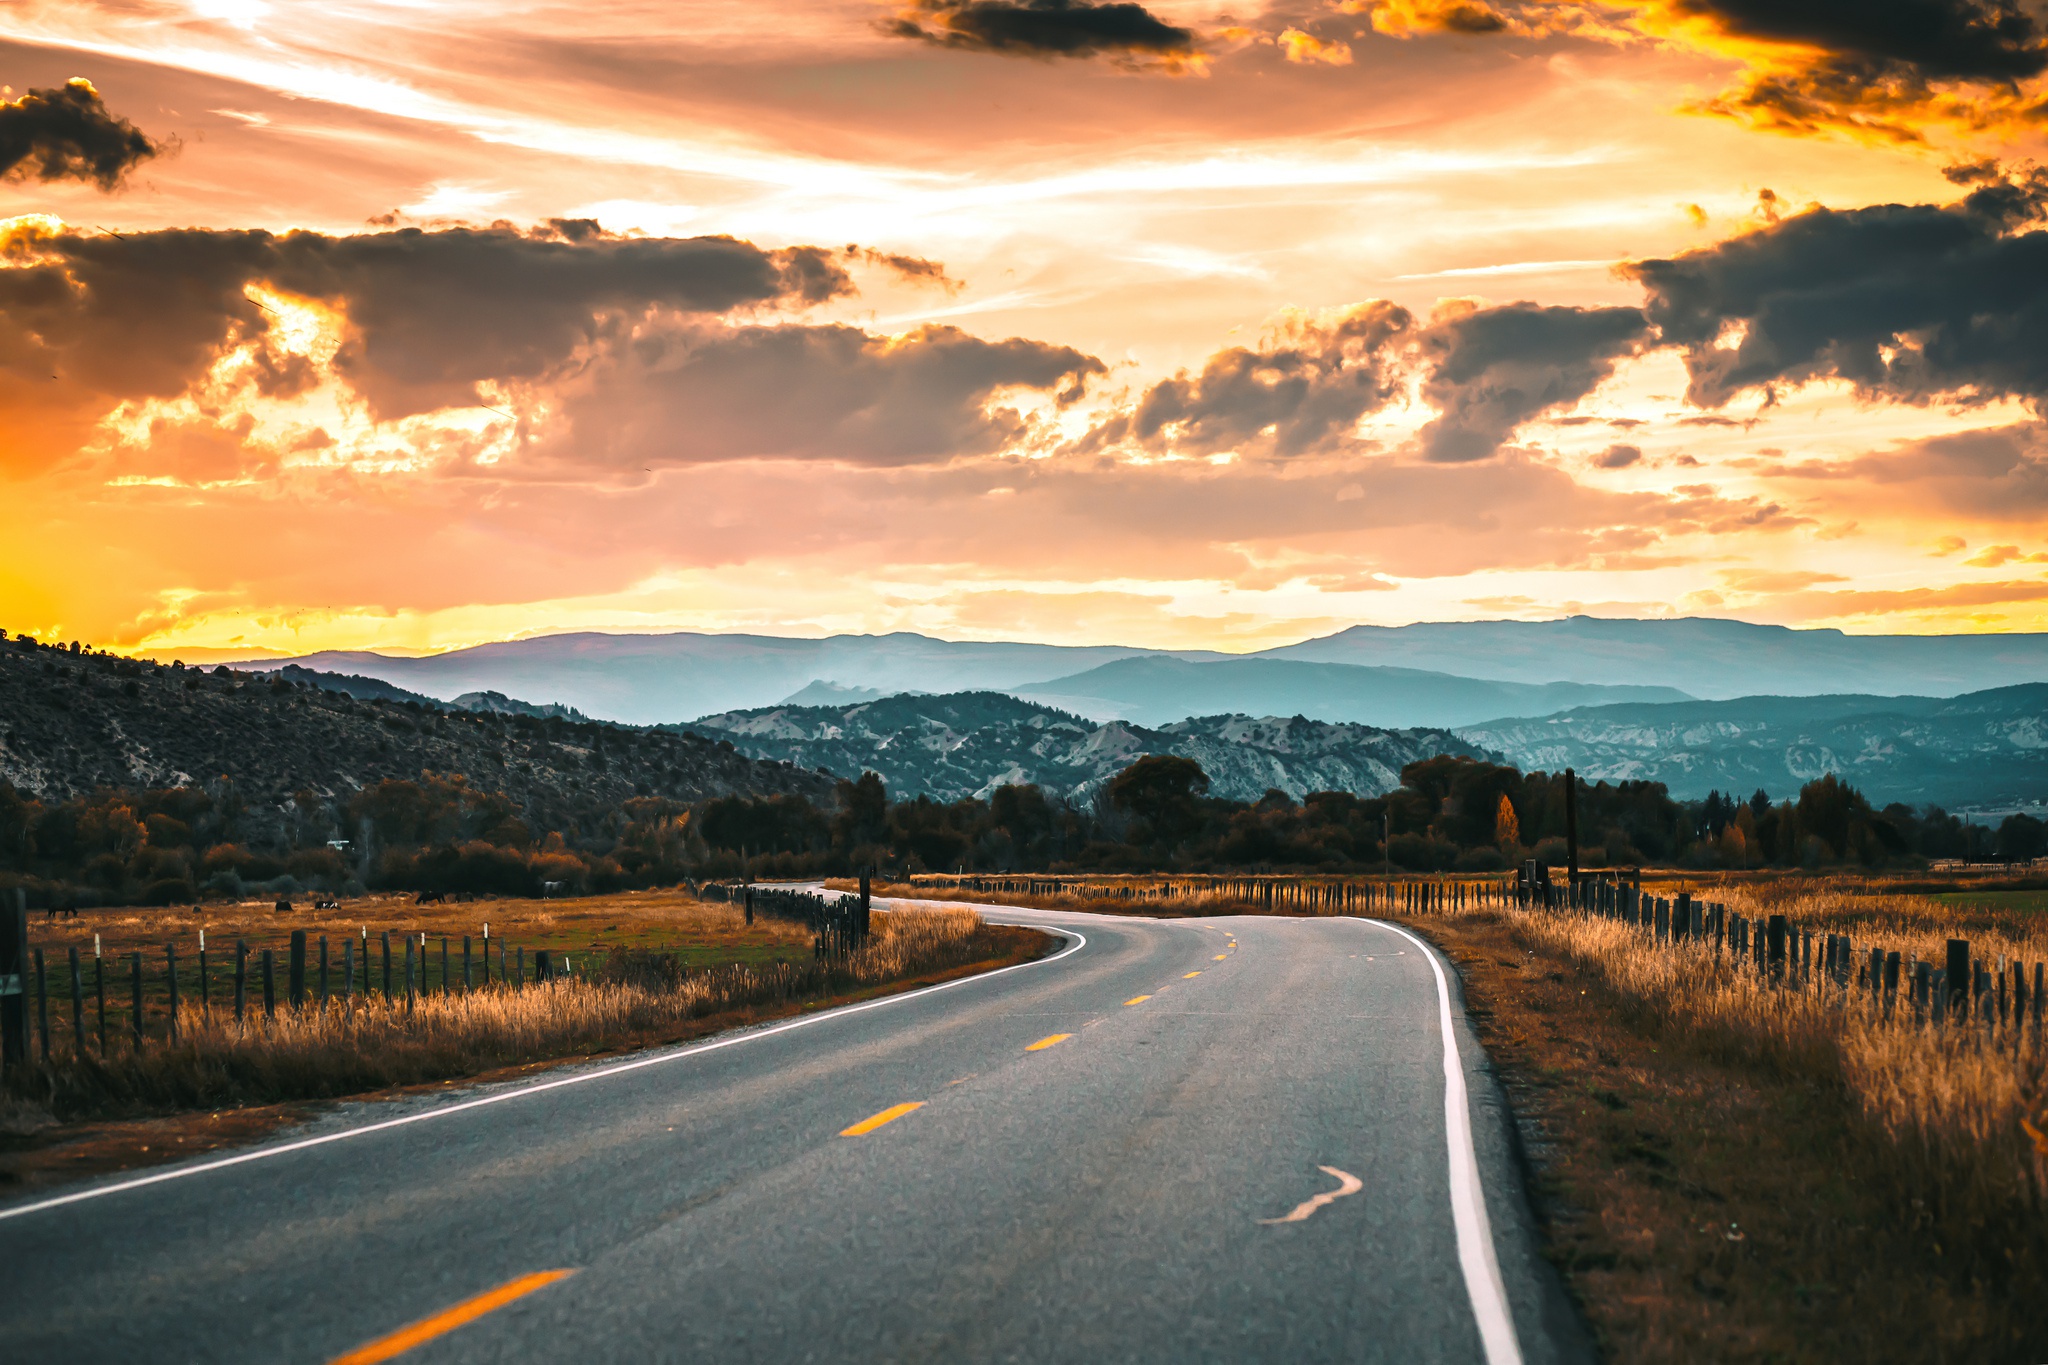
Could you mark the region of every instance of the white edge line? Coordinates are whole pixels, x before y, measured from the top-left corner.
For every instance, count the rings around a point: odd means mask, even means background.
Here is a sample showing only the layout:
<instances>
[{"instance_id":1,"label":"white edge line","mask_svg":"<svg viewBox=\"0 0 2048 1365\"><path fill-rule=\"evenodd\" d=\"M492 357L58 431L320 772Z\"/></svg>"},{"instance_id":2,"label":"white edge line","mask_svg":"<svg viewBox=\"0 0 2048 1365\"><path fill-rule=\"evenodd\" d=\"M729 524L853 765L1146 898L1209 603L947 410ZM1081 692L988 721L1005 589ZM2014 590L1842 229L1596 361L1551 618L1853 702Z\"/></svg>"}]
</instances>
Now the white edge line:
<instances>
[{"instance_id":1,"label":"white edge line","mask_svg":"<svg viewBox=\"0 0 2048 1365\"><path fill-rule=\"evenodd\" d=\"M1420 938L1397 925L1368 918L1364 922L1386 928L1417 944L1435 975L1444 1048L1445 1098L1450 1195L1460 1263L1488 1365L1521 1365L1523 1359L1494 1246L1475 1149L1466 1084L1455 1036L1447 981L1437 953Z\"/></svg>"},{"instance_id":2,"label":"white edge line","mask_svg":"<svg viewBox=\"0 0 2048 1365\"><path fill-rule=\"evenodd\" d=\"M730 1036L566 1077L538 1082L483 1097L338 1132L262 1148L195 1165L176 1167L149 1175L0 1210L0 1222L43 1211L275 1157L378 1132L445 1117L491 1105L680 1060L973 983L990 980L1006 973L1054 963L1086 946L1086 935L1060 926L1033 926L1068 935L1073 941L1053 955L903 993L824 1011L760 1030L740 1032Z\"/></svg>"}]
</instances>

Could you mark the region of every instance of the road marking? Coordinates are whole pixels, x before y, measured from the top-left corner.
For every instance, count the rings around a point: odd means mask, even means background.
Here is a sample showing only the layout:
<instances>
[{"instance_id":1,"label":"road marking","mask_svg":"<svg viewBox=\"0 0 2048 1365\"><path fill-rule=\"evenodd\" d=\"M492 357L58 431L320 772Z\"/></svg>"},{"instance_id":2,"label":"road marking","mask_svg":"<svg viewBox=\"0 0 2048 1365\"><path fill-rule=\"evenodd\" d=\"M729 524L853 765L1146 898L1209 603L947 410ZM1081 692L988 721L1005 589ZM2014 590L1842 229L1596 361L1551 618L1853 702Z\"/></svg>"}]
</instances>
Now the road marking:
<instances>
[{"instance_id":1,"label":"road marking","mask_svg":"<svg viewBox=\"0 0 2048 1365\"><path fill-rule=\"evenodd\" d=\"M843 1138L866 1135L924 1106L924 1102L901 1102L845 1129L840 1134Z\"/></svg>"},{"instance_id":2,"label":"road marking","mask_svg":"<svg viewBox=\"0 0 2048 1365\"><path fill-rule=\"evenodd\" d=\"M1198 976L1202 973L1198 970L1196 971L1192 971L1184 975L1183 979L1188 979Z\"/></svg>"},{"instance_id":3,"label":"road marking","mask_svg":"<svg viewBox=\"0 0 2048 1365\"><path fill-rule=\"evenodd\" d=\"M1317 1211L1338 1199L1357 1193L1364 1187L1358 1178L1334 1167L1325 1165L1317 1168L1340 1181L1340 1187L1336 1190L1318 1194L1300 1204L1288 1214L1279 1218L1256 1220L1263 1225L1275 1225L1305 1221Z\"/></svg>"},{"instance_id":4,"label":"road marking","mask_svg":"<svg viewBox=\"0 0 2048 1365\"><path fill-rule=\"evenodd\" d=\"M1438 993L1440 1026L1444 1048L1445 1102L1450 1192L1459 1258L1488 1365L1520 1365L1523 1359L1497 1258L1485 1205L1473 1136L1464 1074L1455 1038L1448 985L1438 957L1423 940L1399 926L1376 920L1364 920L1395 932L1416 945L1432 968Z\"/></svg>"},{"instance_id":5,"label":"road marking","mask_svg":"<svg viewBox=\"0 0 2048 1365\"><path fill-rule=\"evenodd\" d=\"M280 1156L551 1091L696 1056L995 978L1013 972L1054 963L1087 947L1086 935L1063 926L1033 925L1070 937L1070 945L1052 956L807 1016L767 1028L742 1032L678 1050L645 1057L333 1133L275 1145L0 1210L0 1221Z\"/></svg>"},{"instance_id":6,"label":"road marking","mask_svg":"<svg viewBox=\"0 0 2048 1365\"><path fill-rule=\"evenodd\" d=\"M1140 995L1123 1003L1127 1007L1134 1006L1152 998L1150 994Z\"/></svg>"},{"instance_id":7,"label":"road marking","mask_svg":"<svg viewBox=\"0 0 2048 1365\"><path fill-rule=\"evenodd\" d=\"M1034 1052L1050 1048L1074 1036L1067 1033L1058 1033L1042 1039L1027 1046L1026 1052Z\"/></svg>"},{"instance_id":8,"label":"road marking","mask_svg":"<svg viewBox=\"0 0 2048 1365\"><path fill-rule=\"evenodd\" d=\"M576 1273L568 1268L530 1273L332 1359L329 1365L376 1365L426 1342L444 1335L518 1299Z\"/></svg>"},{"instance_id":9,"label":"road marking","mask_svg":"<svg viewBox=\"0 0 2048 1365\"><path fill-rule=\"evenodd\" d=\"M1226 955L1220 954L1215 956L1213 960L1221 961L1226 959Z\"/></svg>"}]
</instances>

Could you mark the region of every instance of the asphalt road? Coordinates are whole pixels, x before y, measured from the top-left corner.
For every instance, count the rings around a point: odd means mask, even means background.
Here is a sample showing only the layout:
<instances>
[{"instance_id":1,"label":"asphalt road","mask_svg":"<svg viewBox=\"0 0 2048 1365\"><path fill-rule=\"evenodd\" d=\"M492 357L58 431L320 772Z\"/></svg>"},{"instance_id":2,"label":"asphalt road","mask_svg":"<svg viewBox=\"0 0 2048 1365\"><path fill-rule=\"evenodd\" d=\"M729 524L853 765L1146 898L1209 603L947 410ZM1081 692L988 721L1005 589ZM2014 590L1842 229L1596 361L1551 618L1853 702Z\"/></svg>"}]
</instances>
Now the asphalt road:
<instances>
[{"instance_id":1,"label":"asphalt road","mask_svg":"<svg viewBox=\"0 0 2048 1365\"><path fill-rule=\"evenodd\" d=\"M1397 928L1344 919L1137 920L1016 910L990 916L1064 930L1060 957L914 994L615 1063L404 1103L352 1105L227 1164L205 1160L0 1208L0 1339L10 1360L323 1362L345 1357L427 1320L403 1361L1515 1361L1584 1359L1578 1327L1534 1245L1500 1095L1462 1018L1455 978ZM435 1318L506 1285L497 1300ZM1446 1066L1446 1021L1459 1059Z\"/></svg>"}]
</instances>

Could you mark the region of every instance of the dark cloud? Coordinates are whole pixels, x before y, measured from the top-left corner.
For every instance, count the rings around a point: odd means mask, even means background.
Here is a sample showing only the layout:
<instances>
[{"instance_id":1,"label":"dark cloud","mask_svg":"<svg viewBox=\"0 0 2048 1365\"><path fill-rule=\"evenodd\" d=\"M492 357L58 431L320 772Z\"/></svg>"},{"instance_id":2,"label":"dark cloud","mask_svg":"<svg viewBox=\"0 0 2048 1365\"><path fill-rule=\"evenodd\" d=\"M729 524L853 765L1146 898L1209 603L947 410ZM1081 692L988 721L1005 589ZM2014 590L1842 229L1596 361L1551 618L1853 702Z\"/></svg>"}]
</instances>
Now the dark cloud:
<instances>
[{"instance_id":1,"label":"dark cloud","mask_svg":"<svg viewBox=\"0 0 2048 1365\"><path fill-rule=\"evenodd\" d=\"M845 255L892 272L911 284L931 284L955 293L964 286L962 282L949 277L942 263L925 258L903 254L883 252L850 244L845 249Z\"/></svg>"},{"instance_id":2,"label":"dark cloud","mask_svg":"<svg viewBox=\"0 0 2048 1365\"><path fill-rule=\"evenodd\" d=\"M1101 54L1171 58L1192 57L1199 48L1193 31L1164 22L1137 3L1090 4L1082 0L917 0L885 26L896 35L969 50L1035 57L1086 57Z\"/></svg>"},{"instance_id":3,"label":"dark cloud","mask_svg":"<svg viewBox=\"0 0 2048 1365\"><path fill-rule=\"evenodd\" d=\"M1956 205L1883 205L1847 211L1815 209L1710 248L1627 267L1648 291L1647 312L1665 343L1682 347L1690 378L1688 399L1700 407L1718 408L1745 390L1831 378L1848 380L1867 396L1913 402L2048 397L2048 233L2030 229L2040 217L2048 185L2035 175L1983 185Z\"/></svg>"},{"instance_id":4,"label":"dark cloud","mask_svg":"<svg viewBox=\"0 0 2048 1365\"><path fill-rule=\"evenodd\" d=\"M1421 432L1422 452L1433 462L1456 462L1487 458L1523 423L1547 411L1571 406L1612 375L1616 363L1639 349L1649 325L1638 309L1550 307L1517 303L1452 315L1433 324L1421 338L1422 350L1434 363L1421 391L1442 414Z\"/></svg>"},{"instance_id":5,"label":"dark cloud","mask_svg":"<svg viewBox=\"0 0 2048 1365\"><path fill-rule=\"evenodd\" d=\"M1199 375L1181 374L1151 387L1131 410L1098 427L1085 444L1090 448L1128 443L1189 454L1211 454L1255 445L1285 457L1328 448L1341 441L1361 416L1385 407L1401 390L1392 348L1413 326L1412 314L1396 305L1376 300L1347 310L1333 319L1302 322L1283 330L1254 349L1235 347L1211 355Z\"/></svg>"},{"instance_id":6,"label":"dark cloud","mask_svg":"<svg viewBox=\"0 0 2048 1365\"><path fill-rule=\"evenodd\" d=\"M1594 464L1603 469L1613 469L1626 468L1639 462L1643 456L1642 450L1637 446L1624 444L1615 444L1595 458Z\"/></svg>"},{"instance_id":7,"label":"dark cloud","mask_svg":"<svg viewBox=\"0 0 2048 1365\"><path fill-rule=\"evenodd\" d=\"M33 89L16 101L0 101L0 177L29 177L45 181L71 179L95 183L103 190L113 190L130 170L164 150L133 124L112 114L90 81L76 77L60 88Z\"/></svg>"},{"instance_id":8,"label":"dark cloud","mask_svg":"<svg viewBox=\"0 0 2048 1365\"><path fill-rule=\"evenodd\" d=\"M887 466L931 463L1001 451L1028 435L1028 420L1000 401L1003 390L1024 389L1078 398L1084 379L1106 372L1100 360L1070 348L1021 339L986 341L949 326L927 326L899 338L879 337L849 326L686 328L604 349L602 358L562 401L567 429L542 455L549 460L627 468L762 458L825 460Z\"/></svg>"},{"instance_id":9,"label":"dark cloud","mask_svg":"<svg viewBox=\"0 0 2048 1365\"><path fill-rule=\"evenodd\" d=\"M114 237L20 230L0 248L0 331L0 375L118 398L167 397L183 392L229 346L266 339L270 317L244 294L255 284L340 307L349 322L336 367L383 419L474 401L478 382L538 380L557 372L617 317L721 314L750 307L812 304L851 291L851 281L831 252L810 246L770 252L731 238L654 239L575 235L558 226L541 235L508 228L401 231L341 237L312 233L161 231Z\"/></svg>"},{"instance_id":10,"label":"dark cloud","mask_svg":"<svg viewBox=\"0 0 2048 1365\"><path fill-rule=\"evenodd\" d=\"M1454 311L1424 326L1398 305L1376 300L1328 317L1292 323L1254 348L1231 348L1212 355L1198 376L1182 373L1147 390L1130 408L1091 432L1081 450L1131 444L1155 451L1197 455L1233 451L1288 456L1341 449L1359 419L1398 400L1412 377L1422 376L1421 391L1441 415L1421 432L1421 451L1432 462L1454 463L1491 457L1516 428L1539 415L1572 406L1612 374L1616 362L1640 349L1649 325L1636 309L1548 307L1527 303Z\"/></svg>"},{"instance_id":11,"label":"dark cloud","mask_svg":"<svg viewBox=\"0 0 2048 1365\"><path fill-rule=\"evenodd\" d=\"M1731 35L1820 49L1836 62L1862 63L1870 71L1880 66L1901 66L1930 79L2003 82L2033 76L2048 68L2048 44L2035 17L2011 0L1672 0L1676 13L1705 17Z\"/></svg>"}]
</instances>

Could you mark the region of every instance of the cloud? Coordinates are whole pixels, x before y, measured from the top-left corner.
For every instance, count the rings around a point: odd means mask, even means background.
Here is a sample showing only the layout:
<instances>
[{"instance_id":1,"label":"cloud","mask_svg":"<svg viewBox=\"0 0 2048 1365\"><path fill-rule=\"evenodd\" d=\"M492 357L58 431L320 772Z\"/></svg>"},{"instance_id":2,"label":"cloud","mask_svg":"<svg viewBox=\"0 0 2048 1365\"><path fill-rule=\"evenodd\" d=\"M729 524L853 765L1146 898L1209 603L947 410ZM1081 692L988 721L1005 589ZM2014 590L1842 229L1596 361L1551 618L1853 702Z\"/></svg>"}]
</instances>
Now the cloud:
<instances>
[{"instance_id":1,"label":"cloud","mask_svg":"<svg viewBox=\"0 0 2048 1365\"><path fill-rule=\"evenodd\" d=\"M1289 315L1254 348L1232 347L1211 355L1198 375L1183 373L1154 385L1129 409L1098 426L1082 444L1087 450L1128 443L1155 451L1197 455L1252 449L1289 457L1340 445L1361 417L1384 407L1402 391L1394 350L1414 324L1412 313L1392 303L1373 301L1323 315Z\"/></svg>"},{"instance_id":2,"label":"cloud","mask_svg":"<svg viewBox=\"0 0 2048 1365\"><path fill-rule=\"evenodd\" d=\"M1282 31L1276 40L1282 49L1286 61L1297 64L1324 64L1337 66L1350 65L1354 57L1349 44L1339 41L1325 40L1301 29L1291 27Z\"/></svg>"},{"instance_id":3,"label":"cloud","mask_svg":"<svg viewBox=\"0 0 2048 1365\"><path fill-rule=\"evenodd\" d=\"M895 35L971 51L1044 58L1110 56L1156 58L1173 64L1198 58L1199 46L1194 31L1165 22L1137 3L1090 4L1082 0L917 0L884 26Z\"/></svg>"},{"instance_id":4,"label":"cloud","mask_svg":"<svg viewBox=\"0 0 2048 1365\"><path fill-rule=\"evenodd\" d=\"M1643 456L1642 450L1637 446L1622 444L1617 444L1609 447L1594 459L1594 464L1601 469L1615 469L1626 468L1639 462Z\"/></svg>"},{"instance_id":5,"label":"cloud","mask_svg":"<svg viewBox=\"0 0 2048 1365\"><path fill-rule=\"evenodd\" d=\"M940 462L1004 451L1031 435L1030 419L997 400L1004 390L1023 389L1076 397L1085 378L1106 372L1102 362L1074 349L1022 339L989 342L948 326L926 326L899 338L878 337L852 327L783 325L772 327L679 327L660 334L639 333L599 347L598 356L560 393L563 429L543 441L531 460L537 469L607 467L633 469L757 458L824 460L885 466Z\"/></svg>"},{"instance_id":6,"label":"cloud","mask_svg":"<svg viewBox=\"0 0 2048 1365\"><path fill-rule=\"evenodd\" d=\"M316 303L339 314L342 335L331 366L383 421L477 401L479 383L536 382L550 377L621 320L682 315L704 317L757 307L801 307L852 291L851 280L830 252L809 246L770 251L727 237L659 239L609 237L583 224L563 222L529 234L505 227L332 236L310 232L174 230L95 237L19 219L0 241L0 398L19 419L4 438L0 463L19 465L38 444L77 445L81 423L105 412L110 401L171 398L186 391L231 350L249 346L274 386L303 386L306 374L275 346L274 314L248 296L255 287Z\"/></svg>"},{"instance_id":7,"label":"cloud","mask_svg":"<svg viewBox=\"0 0 2048 1365\"><path fill-rule=\"evenodd\" d=\"M1615 43L1651 41L1738 60L1744 68L1734 87L1689 107L1775 131L1804 134L1843 133L1889 142L1921 142L1929 125L1946 124L1967 131L2038 124L2045 102L2024 84L2048 71L2048 36L2032 9L2013 0L1686 0L1623 0L1599 7L1563 0L1346 0L1345 10L1371 9L1374 29L1399 38L1421 33L1539 37L1562 34Z\"/></svg>"},{"instance_id":8,"label":"cloud","mask_svg":"<svg viewBox=\"0 0 2048 1365\"><path fill-rule=\"evenodd\" d=\"M1420 341L1434 365L1421 390L1442 414L1421 432L1422 453L1433 462L1456 462L1487 458L1523 423L1544 412L1573 405L1613 374L1615 363L1638 350L1649 327L1641 311L1630 308L1577 308L1518 303L1451 314L1431 326Z\"/></svg>"},{"instance_id":9,"label":"cloud","mask_svg":"<svg viewBox=\"0 0 2048 1365\"><path fill-rule=\"evenodd\" d=\"M1690 381L1687 398L1699 407L1718 408L1746 390L1832 378L1851 382L1863 395L1916 403L2023 398L2037 403L2048 394L2048 233L2022 230L2040 218L2048 185L2037 175L1982 186L1954 205L1881 205L1845 211L1815 208L1746 235L1670 259L1643 261L1622 268L1648 290L1646 310L1665 344L1681 346Z\"/></svg>"},{"instance_id":10,"label":"cloud","mask_svg":"<svg viewBox=\"0 0 2048 1365\"><path fill-rule=\"evenodd\" d=\"M1348 0L1340 8L1347 10L1371 8L1371 24L1377 32L1403 38L1414 33L1439 32L1474 35L1486 35L1510 32L1512 25L1505 15L1482 0L1372 0L1363 4Z\"/></svg>"},{"instance_id":11,"label":"cloud","mask_svg":"<svg viewBox=\"0 0 2048 1365\"><path fill-rule=\"evenodd\" d=\"M18 100L0 102L0 178L35 178L45 182L68 179L92 183L109 192L115 188L132 168L164 151L164 144L153 141L135 125L112 114L93 85L83 78L73 78L60 88L31 89Z\"/></svg>"}]
</instances>

